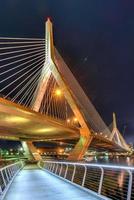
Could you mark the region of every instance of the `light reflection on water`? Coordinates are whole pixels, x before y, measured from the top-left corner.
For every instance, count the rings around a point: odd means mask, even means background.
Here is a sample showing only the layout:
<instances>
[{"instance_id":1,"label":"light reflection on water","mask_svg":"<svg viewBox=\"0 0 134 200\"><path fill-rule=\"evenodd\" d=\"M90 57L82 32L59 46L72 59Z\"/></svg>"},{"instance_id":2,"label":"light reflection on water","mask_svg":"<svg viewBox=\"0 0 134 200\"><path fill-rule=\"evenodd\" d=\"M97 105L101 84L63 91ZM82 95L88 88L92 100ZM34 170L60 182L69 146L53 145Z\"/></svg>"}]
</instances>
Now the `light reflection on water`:
<instances>
[{"instance_id":1,"label":"light reflection on water","mask_svg":"<svg viewBox=\"0 0 134 200\"><path fill-rule=\"evenodd\" d=\"M128 171L124 169L112 169L112 167L109 171L106 167L104 170L104 185L106 185L105 192L105 196L106 196L113 199L114 200L126 200L127 198L128 185L129 175ZM121 166L129 166L134 167L134 159L133 157L113 156L115 157L105 156L101 156L99 157L90 157L90 159L88 161L89 163L104 164L108 165L106 164ZM134 196L131 196L131 200L133 200L134 198ZM109 192L107 189L108 186ZM111 196L112 194L112 198ZM109 189L110 188L112 189ZM132 189L133 191L133 188Z\"/></svg>"},{"instance_id":2,"label":"light reflection on water","mask_svg":"<svg viewBox=\"0 0 134 200\"><path fill-rule=\"evenodd\" d=\"M133 166L134 168L134 158L132 157L124 157L114 156L116 157L101 156L97 158L95 155L95 157L91 156L91 157L86 158L86 161L89 163L105 164L112 164L126 166Z\"/></svg>"}]
</instances>

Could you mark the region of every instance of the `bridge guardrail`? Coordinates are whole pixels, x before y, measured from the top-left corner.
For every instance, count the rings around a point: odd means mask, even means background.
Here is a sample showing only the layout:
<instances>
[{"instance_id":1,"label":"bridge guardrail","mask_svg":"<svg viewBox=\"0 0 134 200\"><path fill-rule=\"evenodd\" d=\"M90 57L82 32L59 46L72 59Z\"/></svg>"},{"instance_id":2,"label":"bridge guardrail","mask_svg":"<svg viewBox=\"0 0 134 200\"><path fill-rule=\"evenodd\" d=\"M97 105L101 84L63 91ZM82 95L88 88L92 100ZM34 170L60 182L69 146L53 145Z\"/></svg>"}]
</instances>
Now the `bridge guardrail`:
<instances>
[{"instance_id":1,"label":"bridge guardrail","mask_svg":"<svg viewBox=\"0 0 134 200\"><path fill-rule=\"evenodd\" d=\"M73 183L78 185L83 188L94 192L99 196L105 199L122 200L133 200L134 198L134 181L133 177L134 169L133 167L118 166L93 164L82 163L72 162L65 162L45 161L41 161L40 164L41 168L45 169L54 174Z\"/></svg>"},{"instance_id":2,"label":"bridge guardrail","mask_svg":"<svg viewBox=\"0 0 134 200\"><path fill-rule=\"evenodd\" d=\"M0 169L0 200L3 199L10 185L17 174L21 169L24 165L24 162L20 161L18 162L17 162L13 164L6 166Z\"/></svg>"}]
</instances>

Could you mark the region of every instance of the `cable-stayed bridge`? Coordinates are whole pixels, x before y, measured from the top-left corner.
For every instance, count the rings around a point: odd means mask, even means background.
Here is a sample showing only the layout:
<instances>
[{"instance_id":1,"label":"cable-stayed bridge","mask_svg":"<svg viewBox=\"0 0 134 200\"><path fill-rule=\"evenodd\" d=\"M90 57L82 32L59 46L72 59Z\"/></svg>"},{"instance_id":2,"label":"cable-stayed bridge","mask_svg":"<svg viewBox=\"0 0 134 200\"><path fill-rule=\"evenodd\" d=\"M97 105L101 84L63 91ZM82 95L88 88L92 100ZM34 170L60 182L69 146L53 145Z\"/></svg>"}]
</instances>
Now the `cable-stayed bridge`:
<instances>
[{"instance_id":1,"label":"cable-stayed bridge","mask_svg":"<svg viewBox=\"0 0 134 200\"><path fill-rule=\"evenodd\" d=\"M50 140L77 139L78 141L70 154L69 159L72 160L77 160L81 159L89 147L92 146L100 149L120 151L129 151L129 148L119 131L116 124L115 113L113 119L114 124L112 132L109 129L100 116L91 102L82 89L58 52L53 43L53 34L52 25L49 18L46 23L46 30L45 39L29 38L12 38L0 37L0 92L1 96L0 101L0 135L1 139L21 140L24 147L29 153L32 152L34 156L36 151L32 143L33 141ZM35 158L40 159L36 154Z\"/></svg>"}]
</instances>

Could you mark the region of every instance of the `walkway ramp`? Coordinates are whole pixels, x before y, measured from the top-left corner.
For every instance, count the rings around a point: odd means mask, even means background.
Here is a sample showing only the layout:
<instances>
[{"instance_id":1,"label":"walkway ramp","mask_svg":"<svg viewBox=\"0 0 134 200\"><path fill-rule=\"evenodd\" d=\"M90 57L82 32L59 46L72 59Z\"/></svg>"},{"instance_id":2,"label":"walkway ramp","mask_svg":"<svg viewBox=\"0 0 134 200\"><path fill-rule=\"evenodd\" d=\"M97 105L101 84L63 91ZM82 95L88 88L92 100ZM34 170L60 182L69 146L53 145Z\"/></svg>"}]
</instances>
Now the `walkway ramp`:
<instances>
[{"instance_id":1,"label":"walkway ramp","mask_svg":"<svg viewBox=\"0 0 134 200\"><path fill-rule=\"evenodd\" d=\"M47 172L41 170L36 167L25 167L16 177L13 182L6 195L4 199L5 200L64 200L89 200L95 200L100 199L95 196L72 185L52 175Z\"/></svg>"}]
</instances>

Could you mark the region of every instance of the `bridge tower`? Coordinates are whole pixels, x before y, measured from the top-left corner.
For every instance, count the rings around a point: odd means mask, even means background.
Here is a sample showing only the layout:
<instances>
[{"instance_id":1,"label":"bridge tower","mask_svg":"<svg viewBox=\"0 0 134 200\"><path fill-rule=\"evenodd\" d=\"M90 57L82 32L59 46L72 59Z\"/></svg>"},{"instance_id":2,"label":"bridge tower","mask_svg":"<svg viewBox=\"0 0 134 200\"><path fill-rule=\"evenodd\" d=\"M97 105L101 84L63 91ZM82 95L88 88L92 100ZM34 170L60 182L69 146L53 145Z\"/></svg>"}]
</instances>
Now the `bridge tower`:
<instances>
[{"instance_id":1,"label":"bridge tower","mask_svg":"<svg viewBox=\"0 0 134 200\"><path fill-rule=\"evenodd\" d=\"M117 114L113 113L113 128L110 138L110 140L115 142L122 147L125 147L123 148L127 150L130 151L130 149L126 142L125 141L117 127L117 124L116 115Z\"/></svg>"},{"instance_id":2,"label":"bridge tower","mask_svg":"<svg viewBox=\"0 0 134 200\"><path fill-rule=\"evenodd\" d=\"M47 85L47 81L49 80L51 74L53 75L60 88L72 110L75 116L77 116L78 121L81 127L80 130L80 138L74 149L72 151L68 158L70 160L81 160L91 142L93 137L91 133L91 130L86 121L86 119L84 115L84 110L82 110L82 106L80 104L79 99L83 98L81 95L85 95L82 89L77 82L71 72L66 65L63 60L54 46L53 39L53 33L52 24L49 18L46 23L46 35L45 33L46 50L45 61L44 66L42 70L41 77L36 90L32 103L32 109L37 112L39 111L44 94L46 90ZM80 95L75 96L76 91L76 87ZM47 68L45 67L49 67L47 73L43 73L47 71L43 69Z\"/></svg>"}]
</instances>

